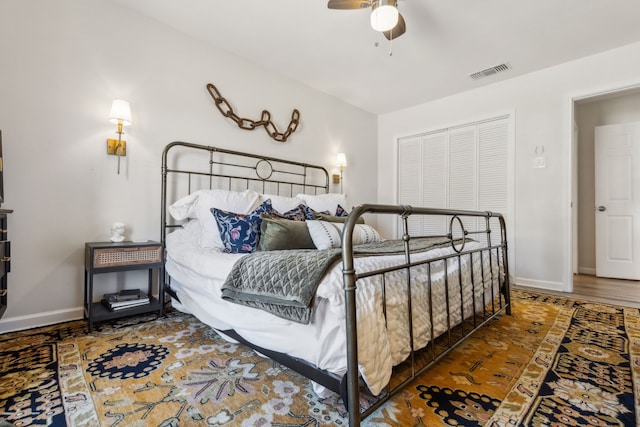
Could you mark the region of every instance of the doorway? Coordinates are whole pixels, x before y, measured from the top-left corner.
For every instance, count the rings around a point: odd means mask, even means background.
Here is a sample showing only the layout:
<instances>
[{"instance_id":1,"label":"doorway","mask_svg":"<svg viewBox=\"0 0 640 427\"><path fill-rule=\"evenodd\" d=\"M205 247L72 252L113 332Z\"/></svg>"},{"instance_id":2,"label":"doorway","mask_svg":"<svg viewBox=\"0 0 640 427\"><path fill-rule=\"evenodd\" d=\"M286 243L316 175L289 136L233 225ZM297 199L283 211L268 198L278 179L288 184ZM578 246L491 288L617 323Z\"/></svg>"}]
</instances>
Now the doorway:
<instances>
[{"instance_id":1,"label":"doorway","mask_svg":"<svg viewBox=\"0 0 640 427\"><path fill-rule=\"evenodd\" d=\"M599 126L595 127L595 204L596 276L610 278L640 280L640 218L640 188L636 183L640 182L640 122Z\"/></svg>"},{"instance_id":2,"label":"doorway","mask_svg":"<svg viewBox=\"0 0 640 427\"><path fill-rule=\"evenodd\" d=\"M600 126L640 121L640 85L629 88L612 90L608 92L572 98L572 153L572 192L571 201L574 212L571 230L571 244L573 260L569 276L570 280L568 291L573 290L573 274L596 276L596 251L595 228L596 215L595 194L595 162L594 131L595 127Z\"/></svg>"}]
</instances>

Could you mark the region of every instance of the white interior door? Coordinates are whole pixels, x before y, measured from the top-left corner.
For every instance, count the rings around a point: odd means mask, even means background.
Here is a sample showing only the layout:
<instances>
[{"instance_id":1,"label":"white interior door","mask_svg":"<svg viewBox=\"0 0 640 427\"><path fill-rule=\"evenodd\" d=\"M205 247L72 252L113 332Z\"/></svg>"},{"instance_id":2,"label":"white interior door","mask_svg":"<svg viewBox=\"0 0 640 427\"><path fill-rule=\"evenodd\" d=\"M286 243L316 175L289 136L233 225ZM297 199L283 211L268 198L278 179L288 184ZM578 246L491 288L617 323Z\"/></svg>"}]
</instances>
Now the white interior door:
<instances>
[{"instance_id":1,"label":"white interior door","mask_svg":"<svg viewBox=\"0 0 640 427\"><path fill-rule=\"evenodd\" d=\"M636 166L640 158L640 122L626 124L595 127L595 176L596 242L596 276L607 277L640 280L640 167Z\"/></svg>"}]
</instances>

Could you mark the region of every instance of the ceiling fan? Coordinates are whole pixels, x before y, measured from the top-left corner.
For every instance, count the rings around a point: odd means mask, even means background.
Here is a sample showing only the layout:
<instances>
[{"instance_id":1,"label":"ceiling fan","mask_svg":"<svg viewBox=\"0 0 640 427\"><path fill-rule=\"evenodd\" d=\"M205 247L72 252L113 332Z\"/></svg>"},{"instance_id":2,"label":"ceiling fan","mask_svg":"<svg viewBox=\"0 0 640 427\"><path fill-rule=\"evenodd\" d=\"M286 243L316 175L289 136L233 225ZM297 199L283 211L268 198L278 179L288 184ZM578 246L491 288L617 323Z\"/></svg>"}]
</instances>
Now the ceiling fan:
<instances>
[{"instance_id":1,"label":"ceiling fan","mask_svg":"<svg viewBox=\"0 0 640 427\"><path fill-rule=\"evenodd\" d=\"M327 5L329 9L333 9L342 10L371 8L371 25L374 30L382 32L388 40L392 40L404 34L406 30L406 25L404 19L397 9L397 0L329 0Z\"/></svg>"}]
</instances>

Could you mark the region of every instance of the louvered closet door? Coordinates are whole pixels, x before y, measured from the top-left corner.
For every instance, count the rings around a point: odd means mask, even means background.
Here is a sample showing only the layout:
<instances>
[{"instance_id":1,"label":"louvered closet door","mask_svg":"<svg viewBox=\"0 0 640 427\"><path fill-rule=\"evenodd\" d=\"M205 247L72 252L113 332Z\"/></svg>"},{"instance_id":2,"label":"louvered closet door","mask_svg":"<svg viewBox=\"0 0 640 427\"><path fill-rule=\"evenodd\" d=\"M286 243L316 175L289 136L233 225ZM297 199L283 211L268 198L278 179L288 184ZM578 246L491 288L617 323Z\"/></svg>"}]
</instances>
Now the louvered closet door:
<instances>
[{"instance_id":1,"label":"louvered closet door","mask_svg":"<svg viewBox=\"0 0 640 427\"><path fill-rule=\"evenodd\" d=\"M447 150L448 136L446 132L441 132L423 136L422 141L423 152L422 153L423 170L422 181L422 198L419 206L434 208L447 208ZM427 216L423 218L422 230L422 235L441 235L446 233L446 221L443 217Z\"/></svg>"},{"instance_id":2,"label":"louvered closet door","mask_svg":"<svg viewBox=\"0 0 640 427\"><path fill-rule=\"evenodd\" d=\"M447 208L447 177L446 173L447 155L447 132L434 133L420 137L406 138L401 141L399 145L399 204L417 207ZM411 216L408 222L409 233L413 236L440 234L445 233L445 222L443 218L416 216ZM398 235L401 235L401 227L399 227Z\"/></svg>"},{"instance_id":3,"label":"louvered closet door","mask_svg":"<svg viewBox=\"0 0 640 427\"><path fill-rule=\"evenodd\" d=\"M404 139L399 145L398 161L399 163L398 174L399 172L398 180L399 184L398 201L399 205L421 206L422 202L422 145L420 137ZM410 235L420 235L422 232L422 219L417 216L409 217L408 227ZM400 222L398 229L398 236L402 235L402 226Z\"/></svg>"},{"instance_id":4,"label":"louvered closet door","mask_svg":"<svg viewBox=\"0 0 640 427\"><path fill-rule=\"evenodd\" d=\"M508 118L504 118L400 139L398 147L399 151L399 180L398 193L399 203L426 207L489 211L506 214L508 206L508 174L509 162L508 153L509 135ZM449 220L441 218L410 218L410 230L411 235L424 234L445 234L448 230ZM465 230L485 230L486 224L476 223L476 219L462 218ZM492 219L491 229L499 230L497 219ZM472 235L471 238L485 241L485 235ZM453 232L459 236L459 228L455 223Z\"/></svg>"},{"instance_id":5,"label":"louvered closet door","mask_svg":"<svg viewBox=\"0 0 640 427\"><path fill-rule=\"evenodd\" d=\"M478 210L498 212L506 216L508 207L508 195L507 191L508 177L508 123L506 119L478 124L478 165L479 169L478 178ZM500 230L498 218L493 218L490 225L492 230ZM492 244L499 242L500 236L492 236ZM485 241L485 235L477 236L477 240Z\"/></svg>"},{"instance_id":6,"label":"louvered closet door","mask_svg":"<svg viewBox=\"0 0 640 427\"><path fill-rule=\"evenodd\" d=\"M477 205L477 133L476 126L470 126L468 127L451 129L449 139L449 172L448 176L449 184L449 203L448 207L452 209L475 210ZM476 218L461 217L464 228L469 231L477 229ZM461 237L462 234L457 222L453 226L454 237Z\"/></svg>"}]
</instances>

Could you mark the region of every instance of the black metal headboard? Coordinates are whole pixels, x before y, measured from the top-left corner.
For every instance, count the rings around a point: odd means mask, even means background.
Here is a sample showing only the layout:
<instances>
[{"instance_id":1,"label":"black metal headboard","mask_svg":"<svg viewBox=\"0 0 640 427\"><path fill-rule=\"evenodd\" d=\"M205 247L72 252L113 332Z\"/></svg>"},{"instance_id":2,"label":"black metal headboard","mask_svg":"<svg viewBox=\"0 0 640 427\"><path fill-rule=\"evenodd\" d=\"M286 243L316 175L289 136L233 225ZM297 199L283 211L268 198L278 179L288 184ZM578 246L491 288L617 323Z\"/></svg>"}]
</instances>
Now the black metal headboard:
<instances>
[{"instance_id":1,"label":"black metal headboard","mask_svg":"<svg viewBox=\"0 0 640 427\"><path fill-rule=\"evenodd\" d=\"M325 167L254 154L235 151L214 147L176 141L165 146L162 155L161 232L161 239L164 248L168 229L181 226L172 222L167 215L168 206L180 198L200 189L223 189L239 191L251 189L260 193L291 197L301 193L308 194L329 193L329 175Z\"/></svg>"}]
</instances>

